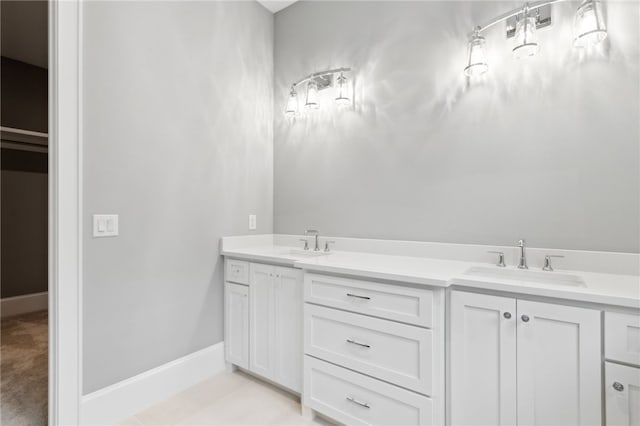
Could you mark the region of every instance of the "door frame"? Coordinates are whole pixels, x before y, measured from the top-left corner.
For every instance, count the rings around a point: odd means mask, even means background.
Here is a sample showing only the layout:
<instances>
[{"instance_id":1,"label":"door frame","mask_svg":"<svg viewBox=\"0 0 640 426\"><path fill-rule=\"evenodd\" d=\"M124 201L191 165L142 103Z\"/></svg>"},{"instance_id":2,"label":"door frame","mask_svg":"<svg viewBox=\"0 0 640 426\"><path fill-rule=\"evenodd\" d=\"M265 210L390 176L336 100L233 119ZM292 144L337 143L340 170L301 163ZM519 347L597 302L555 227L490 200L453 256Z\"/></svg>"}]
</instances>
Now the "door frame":
<instances>
[{"instance_id":1,"label":"door frame","mask_svg":"<svg viewBox=\"0 0 640 426\"><path fill-rule=\"evenodd\" d=\"M49 84L48 108L49 120L49 145L48 174L49 184L48 215L49 235L48 258L49 298L49 425L79 424L82 390L82 182L82 37L82 0L49 0L48 8Z\"/></svg>"}]
</instances>

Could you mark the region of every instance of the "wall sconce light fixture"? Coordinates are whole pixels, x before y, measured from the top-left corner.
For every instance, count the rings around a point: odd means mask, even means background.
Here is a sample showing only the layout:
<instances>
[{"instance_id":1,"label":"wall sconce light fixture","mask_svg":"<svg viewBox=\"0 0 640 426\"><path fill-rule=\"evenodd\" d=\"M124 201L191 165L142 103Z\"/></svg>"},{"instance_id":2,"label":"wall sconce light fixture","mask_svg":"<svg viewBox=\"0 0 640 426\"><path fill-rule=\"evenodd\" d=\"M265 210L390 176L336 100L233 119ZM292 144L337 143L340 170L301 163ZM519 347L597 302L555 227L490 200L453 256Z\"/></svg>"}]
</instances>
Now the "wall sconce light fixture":
<instances>
[{"instance_id":1,"label":"wall sconce light fixture","mask_svg":"<svg viewBox=\"0 0 640 426\"><path fill-rule=\"evenodd\" d=\"M507 21L507 38L514 37L514 46L512 50L514 55L517 59L532 57L539 51L536 30L551 24L551 4L559 2L564 0L543 0L532 3L525 3L523 7L515 9L495 18L484 25L475 27L470 35L468 64L463 70L468 77L475 77L487 71L488 67L484 54L485 40L480 34L488 29L501 22ZM576 12L574 20L574 38L573 43L575 47L588 47L602 42L607 36L607 32L601 4L599 0L583 0Z\"/></svg>"},{"instance_id":2,"label":"wall sconce light fixture","mask_svg":"<svg viewBox=\"0 0 640 426\"><path fill-rule=\"evenodd\" d=\"M538 47L536 30L536 16L529 16L529 8L526 4L521 15L516 15L517 22L515 31L514 46L512 50L515 58L518 59L526 58L534 56L538 51L539 47Z\"/></svg>"},{"instance_id":3,"label":"wall sconce light fixture","mask_svg":"<svg viewBox=\"0 0 640 426\"><path fill-rule=\"evenodd\" d=\"M337 96L335 99L336 104L342 106L349 105L351 102L347 78L344 74L344 72L340 72L340 74L337 78L337 85L338 89Z\"/></svg>"},{"instance_id":4,"label":"wall sconce light fixture","mask_svg":"<svg viewBox=\"0 0 640 426\"><path fill-rule=\"evenodd\" d=\"M292 86L285 111L285 115L288 117L294 117L298 112L298 100L297 93L295 87L296 86Z\"/></svg>"},{"instance_id":5,"label":"wall sconce light fixture","mask_svg":"<svg viewBox=\"0 0 640 426\"><path fill-rule=\"evenodd\" d=\"M468 58L468 64L464 70L465 74L469 77L475 77L484 74L488 69L488 65L486 60L485 49L486 40L483 36L479 35L479 26L474 32L469 41Z\"/></svg>"},{"instance_id":6,"label":"wall sconce light fixture","mask_svg":"<svg viewBox=\"0 0 640 426\"><path fill-rule=\"evenodd\" d=\"M288 117L294 117L299 114L297 88L306 84L305 108L310 111L321 108L319 92L331 88L335 88L335 101L337 105L342 106L351 104L352 100L349 81L346 74L351 71L351 68L338 68L311 74L294 83L291 88L284 114Z\"/></svg>"},{"instance_id":7,"label":"wall sconce light fixture","mask_svg":"<svg viewBox=\"0 0 640 426\"><path fill-rule=\"evenodd\" d=\"M579 47L585 47L602 42L607 36L607 32L600 2L595 0L584 1L578 9L575 16L574 25L575 36L574 41L574 46Z\"/></svg>"},{"instance_id":8,"label":"wall sconce light fixture","mask_svg":"<svg viewBox=\"0 0 640 426\"><path fill-rule=\"evenodd\" d=\"M318 83L314 80L312 80L307 83L307 87L305 107L308 109L319 109L318 90Z\"/></svg>"}]
</instances>

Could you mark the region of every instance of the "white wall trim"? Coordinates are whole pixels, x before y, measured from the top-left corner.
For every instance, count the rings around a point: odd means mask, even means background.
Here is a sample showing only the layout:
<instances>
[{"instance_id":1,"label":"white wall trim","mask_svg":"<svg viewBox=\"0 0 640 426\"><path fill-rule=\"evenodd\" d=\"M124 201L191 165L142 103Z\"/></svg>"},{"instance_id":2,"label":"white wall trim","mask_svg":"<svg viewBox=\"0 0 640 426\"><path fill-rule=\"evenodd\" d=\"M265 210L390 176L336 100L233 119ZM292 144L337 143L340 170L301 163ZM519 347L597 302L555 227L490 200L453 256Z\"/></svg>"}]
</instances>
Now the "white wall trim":
<instances>
[{"instance_id":1,"label":"white wall trim","mask_svg":"<svg viewBox=\"0 0 640 426\"><path fill-rule=\"evenodd\" d=\"M175 360L89 394L82 398L81 413L81 425L103 425L112 424L138 413L146 408L225 370L224 351L224 341L213 345Z\"/></svg>"},{"instance_id":2,"label":"white wall trim","mask_svg":"<svg viewBox=\"0 0 640 426\"><path fill-rule=\"evenodd\" d=\"M0 317L2 318L48 309L48 292L39 292L41 293L36 293L17 296L4 298L0 299Z\"/></svg>"},{"instance_id":3,"label":"white wall trim","mask_svg":"<svg viewBox=\"0 0 640 426\"><path fill-rule=\"evenodd\" d=\"M82 388L82 330L81 326L82 312L82 185L82 133L81 128L82 91L82 0L49 1L49 202L49 380L49 425L70 425L79 423Z\"/></svg>"}]
</instances>

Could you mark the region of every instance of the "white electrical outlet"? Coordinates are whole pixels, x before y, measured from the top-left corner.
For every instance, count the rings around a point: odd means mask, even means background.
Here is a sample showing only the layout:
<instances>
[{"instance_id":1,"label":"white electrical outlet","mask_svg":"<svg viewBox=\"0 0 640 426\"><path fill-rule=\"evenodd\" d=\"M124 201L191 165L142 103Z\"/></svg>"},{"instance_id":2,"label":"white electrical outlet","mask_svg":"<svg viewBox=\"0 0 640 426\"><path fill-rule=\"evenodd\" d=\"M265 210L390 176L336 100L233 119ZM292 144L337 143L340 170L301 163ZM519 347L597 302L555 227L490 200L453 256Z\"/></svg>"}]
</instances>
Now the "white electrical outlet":
<instances>
[{"instance_id":1,"label":"white electrical outlet","mask_svg":"<svg viewBox=\"0 0 640 426\"><path fill-rule=\"evenodd\" d=\"M257 216L254 214L250 214L249 217L249 230L256 230L257 226Z\"/></svg>"},{"instance_id":2,"label":"white electrical outlet","mask_svg":"<svg viewBox=\"0 0 640 426\"><path fill-rule=\"evenodd\" d=\"M93 237L111 237L118 236L119 232L118 219L119 219L118 215L95 214L97 215L93 215Z\"/></svg>"}]
</instances>

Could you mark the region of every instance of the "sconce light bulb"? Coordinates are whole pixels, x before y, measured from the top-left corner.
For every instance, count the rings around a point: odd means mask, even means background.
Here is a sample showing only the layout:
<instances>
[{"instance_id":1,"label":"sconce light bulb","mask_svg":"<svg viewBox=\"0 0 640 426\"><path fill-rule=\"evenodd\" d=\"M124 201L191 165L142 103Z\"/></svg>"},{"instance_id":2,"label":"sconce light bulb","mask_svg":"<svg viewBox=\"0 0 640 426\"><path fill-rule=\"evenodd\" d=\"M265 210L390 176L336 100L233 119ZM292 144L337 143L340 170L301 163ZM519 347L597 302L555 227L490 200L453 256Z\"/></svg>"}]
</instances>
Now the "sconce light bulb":
<instances>
[{"instance_id":1,"label":"sconce light bulb","mask_svg":"<svg viewBox=\"0 0 640 426\"><path fill-rule=\"evenodd\" d=\"M308 82L307 87L306 99L305 106L308 109L319 109L318 90L317 82L312 79Z\"/></svg>"},{"instance_id":2,"label":"sconce light bulb","mask_svg":"<svg viewBox=\"0 0 640 426\"><path fill-rule=\"evenodd\" d=\"M521 59L533 57L538 53L539 48L537 40L536 17L532 16L529 16L529 9L526 5L522 13L522 17L517 20L514 41L514 46L512 51L516 59Z\"/></svg>"},{"instance_id":3,"label":"sconce light bulb","mask_svg":"<svg viewBox=\"0 0 640 426\"><path fill-rule=\"evenodd\" d=\"M586 47L598 44L607 38L607 31L602 10L601 3L597 0L584 0L577 10L574 21L574 47Z\"/></svg>"},{"instance_id":4,"label":"sconce light bulb","mask_svg":"<svg viewBox=\"0 0 640 426\"><path fill-rule=\"evenodd\" d=\"M294 86L292 86L288 99L286 108L285 109L285 115L291 118L296 116L298 112L298 102L297 93Z\"/></svg>"},{"instance_id":5,"label":"sconce light bulb","mask_svg":"<svg viewBox=\"0 0 640 426\"><path fill-rule=\"evenodd\" d=\"M342 71L337 79L338 85L338 94L335 100L336 104L340 106L345 106L350 104L351 100L349 96L348 82Z\"/></svg>"},{"instance_id":6,"label":"sconce light bulb","mask_svg":"<svg viewBox=\"0 0 640 426\"><path fill-rule=\"evenodd\" d=\"M486 39L479 34L479 29L477 28L470 39L468 49L468 63L464 70L464 72L467 77L477 77L487 72L488 68L485 51Z\"/></svg>"}]
</instances>

